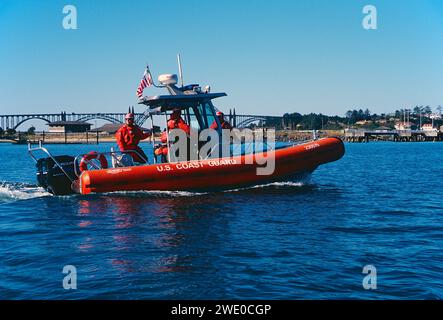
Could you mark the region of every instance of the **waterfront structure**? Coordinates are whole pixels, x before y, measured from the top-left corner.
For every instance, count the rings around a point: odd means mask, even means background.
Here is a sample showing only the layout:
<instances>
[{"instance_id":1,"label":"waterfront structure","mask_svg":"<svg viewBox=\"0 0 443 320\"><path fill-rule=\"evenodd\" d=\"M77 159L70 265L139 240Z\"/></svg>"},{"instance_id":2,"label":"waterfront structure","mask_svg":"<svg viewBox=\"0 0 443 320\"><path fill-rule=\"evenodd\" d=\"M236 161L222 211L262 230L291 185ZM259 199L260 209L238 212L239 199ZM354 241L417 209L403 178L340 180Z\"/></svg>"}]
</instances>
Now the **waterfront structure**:
<instances>
[{"instance_id":1,"label":"waterfront structure","mask_svg":"<svg viewBox=\"0 0 443 320\"><path fill-rule=\"evenodd\" d=\"M48 124L50 133L74 133L85 132L89 131L92 124L82 121L56 121Z\"/></svg>"},{"instance_id":2,"label":"waterfront structure","mask_svg":"<svg viewBox=\"0 0 443 320\"><path fill-rule=\"evenodd\" d=\"M107 123L109 124L105 124L102 126L91 130L91 132L98 132L108 134L115 134L119 129L122 125L123 124L117 124ZM160 130L161 129L157 126L154 126L154 130L155 132L159 132ZM143 128L140 128L144 131L147 131L152 129L150 129L141 127Z\"/></svg>"},{"instance_id":3,"label":"waterfront structure","mask_svg":"<svg viewBox=\"0 0 443 320\"><path fill-rule=\"evenodd\" d=\"M432 124L424 124L421 128L422 131L428 131L426 132L434 131L438 131L436 127L435 129Z\"/></svg>"},{"instance_id":4,"label":"waterfront structure","mask_svg":"<svg viewBox=\"0 0 443 320\"><path fill-rule=\"evenodd\" d=\"M394 125L394 126L396 130L411 130L412 126L412 123L410 122L399 122Z\"/></svg>"},{"instance_id":5,"label":"waterfront structure","mask_svg":"<svg viewBox=\"0 0 443 320\"><path fill-rule=\"evenodd\" d=\"M389 140L397 142L407 142L430 141L443 141L443 132L439 131L435 129L431 130L394 130L378 129L374 130L356 129L345 129L345 141L350 142L368 142L371 140ZM400 128L404 128L403 126L399 126Z\"/></svg>"},{"instance_id":6,"label":"waterfront structure","mask_svg":"<svg viewBox=\"0 0 443 320\"><path fill-rule=\"evenodd\" d=\"M94 132L99 132L109 134L115 134L122 125L123 124L119 124L109 123L108 124L104 124L103 126L90 130Z\"/></svg>"}]
</instances>

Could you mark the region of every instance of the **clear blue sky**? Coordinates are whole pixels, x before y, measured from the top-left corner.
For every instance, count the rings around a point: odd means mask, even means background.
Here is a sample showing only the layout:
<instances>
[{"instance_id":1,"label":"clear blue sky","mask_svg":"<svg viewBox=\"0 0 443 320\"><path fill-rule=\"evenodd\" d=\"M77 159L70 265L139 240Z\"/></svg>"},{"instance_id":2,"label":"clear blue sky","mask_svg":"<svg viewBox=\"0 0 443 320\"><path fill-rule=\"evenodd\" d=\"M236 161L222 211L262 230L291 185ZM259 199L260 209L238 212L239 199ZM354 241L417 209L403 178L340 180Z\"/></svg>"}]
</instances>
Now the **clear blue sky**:
<instances>
[{"instance_id":1,"label":"clear blue sky","mask_svg":"<svg viewBox=\"0 0 443 320\"><path fill-rule=\"evenodd\" d=\"M188 0L152 1L118 1L92 0L64 1L0 0L0 113L69 112L83 112L126 111L128 105L135 105L136 111L143 111L142 106L136 105L135 92L146 62L150 64L155 79L161 73L177 73L176 54L182 54L185 82L212 86L213 91L226 91L228 96L217 101L217 106L226 111L235 106L237 113L280 115L286 112L337 114L342 115L350 108L367 108L376 113L390 112L398 108L429 104L434 108L443 102L443 1L419 0L397 1L324 0L272 1L267 0L235 1ZM361 23L363 18L362 8L369 3L378 8L378 30L364 30ZM66 3L76 5L78 12L78 30L62 29L63 7ZM145 95L160 94L159 89L147 88Z\"/></svg>"}]
</instances>

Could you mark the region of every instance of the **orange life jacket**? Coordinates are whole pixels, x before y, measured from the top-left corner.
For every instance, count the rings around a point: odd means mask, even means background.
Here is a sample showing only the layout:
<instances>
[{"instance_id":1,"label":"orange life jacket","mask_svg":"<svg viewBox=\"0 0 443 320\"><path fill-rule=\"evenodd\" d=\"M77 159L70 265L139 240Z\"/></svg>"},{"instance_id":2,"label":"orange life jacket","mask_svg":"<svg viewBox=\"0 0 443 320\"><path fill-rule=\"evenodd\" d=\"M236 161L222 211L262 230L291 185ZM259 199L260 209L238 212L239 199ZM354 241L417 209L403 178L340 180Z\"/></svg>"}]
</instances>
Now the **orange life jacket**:
<instances>
[{"instance_id":1,"label":"orange life jacket","mask_svg":"<svg viewBox=\"0 0 443 320\"><path fill-rule=\"evenodd\" d=\"M176 129L181 129L186 132L185 133L189 135L190 133L190 126L180 117L181 118L177 118L173 119L171 116L171 118L168 122L168 128L169 130Z\"/></svg>"},{"instance_id":2,"label":"orange life jacket","mask_svg":"<svg viewBox=\"0 0 443 320\"><path fill-rule=\"evenodd\" d=\"M149 137L152 133L144 133L139 127L135 125L133 126L129 126L125 124L121 127L119 129L116 133L115 137L120 150L121 151L132 150L136 149L140 141Z\"/></svg>"}]
</instances>

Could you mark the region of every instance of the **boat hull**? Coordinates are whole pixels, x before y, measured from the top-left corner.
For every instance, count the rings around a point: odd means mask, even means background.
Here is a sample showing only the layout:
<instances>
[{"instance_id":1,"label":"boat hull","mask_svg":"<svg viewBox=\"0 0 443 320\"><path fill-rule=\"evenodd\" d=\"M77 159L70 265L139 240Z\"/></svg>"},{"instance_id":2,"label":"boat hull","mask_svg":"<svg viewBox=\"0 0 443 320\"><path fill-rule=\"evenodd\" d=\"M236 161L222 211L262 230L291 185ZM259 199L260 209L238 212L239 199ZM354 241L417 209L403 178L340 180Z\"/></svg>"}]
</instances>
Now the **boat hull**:
<instances>
[{"instance_id":1,"label":"boat hull","mask_svg":"<svg viewBox=\"0 0 443 320\"><path fill-rule=\"evenodd\" d=\"M344 154L344 144L339 138L326 138L257 155L254 159L247 156L240 156L228 158L172 163L159 164L143 166L84 171L79 179L78 192L82 194L123 191L159 190L172 191L204 191L222 189L228 189L285 180L293 176L314 171L319 165L340 159ZM271 174L257 174L267 166L269 169L270 162L264 163L264 159L269 159L274 156L275 164Z\"/></svg>"}]
</instances>

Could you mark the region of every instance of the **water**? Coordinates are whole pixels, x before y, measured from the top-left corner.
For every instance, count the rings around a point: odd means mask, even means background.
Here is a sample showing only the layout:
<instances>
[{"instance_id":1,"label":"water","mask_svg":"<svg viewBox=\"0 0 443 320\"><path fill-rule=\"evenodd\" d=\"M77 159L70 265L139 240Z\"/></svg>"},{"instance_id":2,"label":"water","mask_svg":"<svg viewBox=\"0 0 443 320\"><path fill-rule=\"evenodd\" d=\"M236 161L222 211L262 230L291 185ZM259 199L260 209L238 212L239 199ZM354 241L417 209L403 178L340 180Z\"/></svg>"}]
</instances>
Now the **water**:
<instances>
[{"instance_id":1,"label":"water","mask_svg":"<svg viewBox=\"0 0 443 320\"><path fill-rule=\"evenodd\" d=\"M367 144L347 144L345 157L337 162L321 166L308 181L283 183L226 192L208 193L165 192L137 192L100 195L53 197L35 186L33 163L26 153L26 146L0 145L0 299L76 299L91 298L136 299L381 299L426 299L443 298L443 191L441 159L443 143L371 143ZM369 263L377 268L377 290L364 290L362 268ZM78 274L76 290L64 290L62 285L64 265L75 265ZM78 153L93 150L108 150L110 145L102 144L98 146L49 146L56 153Z\"/></svg>"}]
</instances>

